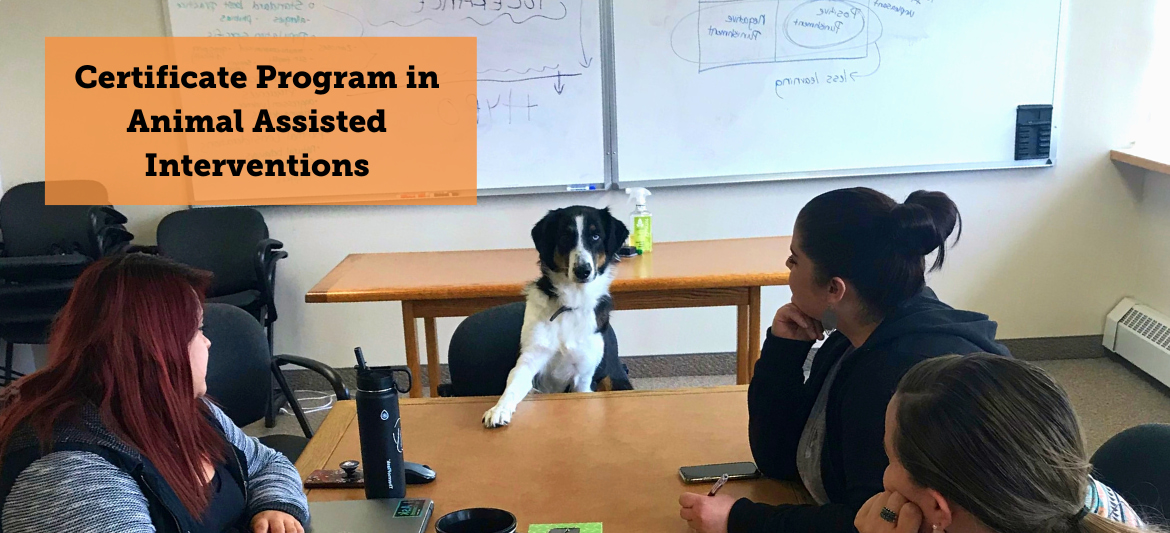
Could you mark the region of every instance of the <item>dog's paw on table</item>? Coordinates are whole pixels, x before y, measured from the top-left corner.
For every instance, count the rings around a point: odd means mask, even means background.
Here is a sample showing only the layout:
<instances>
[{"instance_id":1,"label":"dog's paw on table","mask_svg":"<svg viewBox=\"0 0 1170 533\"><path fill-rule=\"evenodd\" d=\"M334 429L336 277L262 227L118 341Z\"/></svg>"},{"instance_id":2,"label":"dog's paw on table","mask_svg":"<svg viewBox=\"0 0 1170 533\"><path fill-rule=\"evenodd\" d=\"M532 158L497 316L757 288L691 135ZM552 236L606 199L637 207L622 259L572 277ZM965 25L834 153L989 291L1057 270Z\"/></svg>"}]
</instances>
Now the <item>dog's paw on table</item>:
<instances>
[{"instance_id":1,"label":"dog's paw on table","mask_svg":"<svg viewBox=\"0 0 1170 533\"><path fill-rule=\"evenodd\" d=\"M500 406L495 406L484 413L483 420L485 427L490 428L495 428L505 426L509 424L512 415L512 411Z\"/></svg>"}]
</instances>

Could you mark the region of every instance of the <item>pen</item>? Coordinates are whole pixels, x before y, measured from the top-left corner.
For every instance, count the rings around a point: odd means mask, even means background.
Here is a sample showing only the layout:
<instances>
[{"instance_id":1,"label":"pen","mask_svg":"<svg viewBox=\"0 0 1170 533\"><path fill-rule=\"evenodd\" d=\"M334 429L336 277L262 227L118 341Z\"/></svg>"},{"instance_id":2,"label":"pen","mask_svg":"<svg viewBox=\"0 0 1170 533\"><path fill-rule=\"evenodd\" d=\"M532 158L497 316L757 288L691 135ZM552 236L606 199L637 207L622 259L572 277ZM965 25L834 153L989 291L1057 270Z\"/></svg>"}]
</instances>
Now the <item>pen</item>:
<instances>
[{"instance_id":1,"label":"pen","mask_svg":"<svg viewBox=\"0 0 1170 533\"><path fill-rule=\"evenodd\" d=\"M724 473L715 483L709 491L708 496L715 496L718 491L722 488L729 478L728 474Z\"/></svg>"}]
</instances>

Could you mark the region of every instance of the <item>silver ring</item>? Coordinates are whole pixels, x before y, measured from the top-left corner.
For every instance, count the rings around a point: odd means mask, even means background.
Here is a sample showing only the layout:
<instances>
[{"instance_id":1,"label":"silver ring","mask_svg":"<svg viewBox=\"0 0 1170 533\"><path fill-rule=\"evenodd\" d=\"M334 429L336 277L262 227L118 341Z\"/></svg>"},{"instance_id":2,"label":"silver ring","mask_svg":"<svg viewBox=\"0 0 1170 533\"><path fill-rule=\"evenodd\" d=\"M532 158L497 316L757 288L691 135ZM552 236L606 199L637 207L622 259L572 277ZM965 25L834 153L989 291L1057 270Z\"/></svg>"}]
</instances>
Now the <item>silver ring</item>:
<instances>
[{"instance_id":1,"label":"silver ring","mask_svg":"<svg viewBox=\"0 0 1170 533\"><path fill-rule=\"evenodd\" d=\"M880 518L890 523L896 523L897 519L897 513L883 506L879 514Z\"/></svg>"}]
</instances>

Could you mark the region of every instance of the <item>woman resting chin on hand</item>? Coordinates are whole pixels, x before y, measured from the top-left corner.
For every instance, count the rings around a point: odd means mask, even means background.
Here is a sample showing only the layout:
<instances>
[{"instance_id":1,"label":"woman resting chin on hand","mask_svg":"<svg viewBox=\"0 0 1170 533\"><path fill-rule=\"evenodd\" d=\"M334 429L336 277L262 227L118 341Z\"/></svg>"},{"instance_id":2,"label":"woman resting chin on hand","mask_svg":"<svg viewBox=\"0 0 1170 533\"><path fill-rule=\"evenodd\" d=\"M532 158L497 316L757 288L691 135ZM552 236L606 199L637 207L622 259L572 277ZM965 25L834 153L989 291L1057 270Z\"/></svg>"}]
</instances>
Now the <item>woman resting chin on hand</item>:
<instances>
[{"instance_id":1,"label":"woman resting chin on hand","mask_svg":"<svg viewBox=\"0 0 1170 533\"><path fill-rule=\"evenodd\" d=\"M919 533L922 522L922 511L904 496L897 492L887 491L874 496L863 505L856 518L855 525L860 533ZM887 513L883 516L883 510L893 510L893 514Z\"/></svg>"},{"instance_id":2,"label":"woman resting chin on hand","mask_svg":"<svg viewBox=\"0 0 1170 533\"><path fill-rule=\"evenodd\" d=\"M858 511L873 495L883 493L882 476L888 461L882 445L884 411L900 378L916 363L933 357L981 352L1009 354L995 339L996 324L983 314L956 309L939 300L925 284L925 273L942 267L951 236L960 233L959 208L942 192L917 191L901 203L873 189L853 188L827 192L806 203L795 220L787 263L792 302L777 310L755 366L747 396L749 419L748 436L754 461L764 477L803 484L815 505L772 505L741 498L728 508L724 498L696 503L697 496L684 496L682 513L691 513L696 530L738 533L852 532ZM804 367L811 354L813 359L807 375ZM813 356L814 342L824 340Z\"/></svg>"},{"instance_id":3,"label":"woman resting chin on hand","mask_svg":"<svg viewBox=\"0 0 1170 533\"><path fill-rule=\"evenodd\" d=\"M860 533L904 533L927 532L969 533L1017 532L1052 533L1137 533L1147 527L1118 493L1092 478L1079 423L1064 390L1041 369L1022 361L986 354L934 358L916 365L904 376L885 414L885 446L890 462L884 474L884 491L867 500L853 522Z\"/></svg>"}]
</instances>

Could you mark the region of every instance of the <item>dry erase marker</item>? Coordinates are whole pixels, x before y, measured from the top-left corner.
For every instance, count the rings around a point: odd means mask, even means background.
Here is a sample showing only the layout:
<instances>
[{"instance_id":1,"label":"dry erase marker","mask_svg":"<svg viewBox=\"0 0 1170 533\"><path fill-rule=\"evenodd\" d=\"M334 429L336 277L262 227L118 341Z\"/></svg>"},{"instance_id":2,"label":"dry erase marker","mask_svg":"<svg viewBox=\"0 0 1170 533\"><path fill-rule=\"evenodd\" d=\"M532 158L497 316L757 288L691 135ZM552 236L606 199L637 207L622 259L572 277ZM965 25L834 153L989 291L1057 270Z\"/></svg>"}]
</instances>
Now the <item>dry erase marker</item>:
<instances>
[{"instance_id":1,"label":"dry erase marker","mask_svg":"<svg viewBox=\"0 0 1170 533\"><path fill-rule=\"evenodd\" d=\"M598 189L596 184L587 184L583 185L571 185L567 186L567 191L571 192L594 191Z\"/></svg>"},{"instance_id":2,"label":"dry erase marker","mask_svg":"<svg viewBox=\"0 0 1170 533\"><path fill-rule=\"evenodd\" d=\"M709 491L708 496L715 496L718 491L722 488L729 478L728 474L724 473L715 483Z\"/></svg>"}]
</instances>

